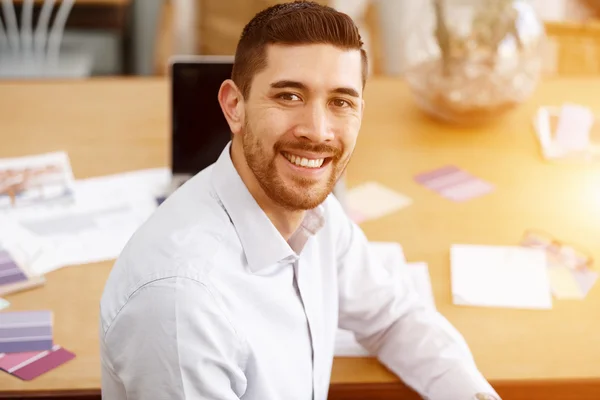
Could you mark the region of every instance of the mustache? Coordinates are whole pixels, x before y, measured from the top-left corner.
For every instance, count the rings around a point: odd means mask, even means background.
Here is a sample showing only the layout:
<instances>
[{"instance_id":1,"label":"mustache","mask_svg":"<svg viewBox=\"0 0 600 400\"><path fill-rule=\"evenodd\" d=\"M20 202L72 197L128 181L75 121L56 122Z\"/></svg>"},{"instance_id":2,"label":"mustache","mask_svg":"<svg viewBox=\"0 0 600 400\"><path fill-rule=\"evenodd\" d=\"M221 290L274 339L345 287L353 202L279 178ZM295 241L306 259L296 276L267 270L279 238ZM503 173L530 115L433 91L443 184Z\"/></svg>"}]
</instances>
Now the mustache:
<instances>
[{"instance_id":1,"label":"mustache","mask_svg":"<svg viewBox=\"0 0 600 400\"><path fill-rule=\"evenodd\" d=\"M343 150L337 147L330 145L322 143L316 143L318 144L303 142L278 142L274 144L274 148L277 152L286 151L294 151L292 150L304 151L319 154L331 154L334 159L339 159L343 153Z\"/></svg>"}]
</instances>

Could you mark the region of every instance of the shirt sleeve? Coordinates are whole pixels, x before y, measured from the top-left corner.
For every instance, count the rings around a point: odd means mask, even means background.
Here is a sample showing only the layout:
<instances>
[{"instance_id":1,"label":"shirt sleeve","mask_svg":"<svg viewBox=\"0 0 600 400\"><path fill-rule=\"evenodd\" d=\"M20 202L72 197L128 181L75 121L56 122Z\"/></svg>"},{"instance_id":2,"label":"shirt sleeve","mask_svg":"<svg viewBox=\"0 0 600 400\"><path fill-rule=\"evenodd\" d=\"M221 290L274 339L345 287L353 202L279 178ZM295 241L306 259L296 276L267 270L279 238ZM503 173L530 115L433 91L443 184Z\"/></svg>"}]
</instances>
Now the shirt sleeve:
<instances>
[{"instance_id":1,"label":"shirt sleeve","mask_svg":"<svg viewBox=\"0 0 600 400\"><path fill-rule=\"evenodd\" d=\"M354 332L357 341L378 358L385 365L422 396L431 400L470 400L480 393L499 397L477 368L467 344L455 328L439 313L421 301L407 278L401 278L400 272L394 273L377 262L370 254L367 239L361 229L348 218L338 214L341 231L339 246L343 249L338 259L339 313L339 327Z\"/></svg>"},{"instance_id":2,"label":"shirt sleeve","mask_svg":"<svg viewBox=\"0 0 600 400\"><path fill-rule=\"evenodd\" d=\"M129 400L147 400L160 399L181 400L185 399L230 400L239 399L246 390L246 378L243 371L243 349L234 329L220 308L210 289L197 281L180 277L173 277L154 281L138 290L121 310L108 330L103 343L106 358L103 362L108 363L114 380L118 380Z\"/></svg>"}]
</instances>

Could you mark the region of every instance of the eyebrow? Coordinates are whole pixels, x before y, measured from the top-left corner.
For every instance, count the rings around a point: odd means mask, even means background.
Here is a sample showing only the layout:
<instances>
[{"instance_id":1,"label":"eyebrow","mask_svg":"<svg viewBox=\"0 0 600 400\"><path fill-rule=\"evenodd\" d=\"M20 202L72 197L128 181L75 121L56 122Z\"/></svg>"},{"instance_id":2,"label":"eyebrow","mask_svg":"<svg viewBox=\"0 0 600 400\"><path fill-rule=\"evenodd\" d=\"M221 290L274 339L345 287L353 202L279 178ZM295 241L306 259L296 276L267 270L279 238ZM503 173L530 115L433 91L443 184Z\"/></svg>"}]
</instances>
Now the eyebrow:
<instances>
[{"instance_id":1,"label":"eyebrow","mask_svg":"<svg viewBox=\"0 0 600 400\"><path fill-rule=\"evenodd\" d=\"M293 88L301 90L307 90L307 86L302 83L297 81L287 80L282 80L274 82L269 86L274 89ZM339 87L332 90L333 93L344 94L349 96L358 98L360 96L358 92L354 89L349 87Z\"/></svg>"},{"instance_id":2,"label":"eyebrow","mask_svg":"<svg viewBox=\"0 0 600 400\"><path fill-rule=\"evenodd\" d=\"M340 87L333 90L334 93L344 94L353 97L358 98L359 96L359 94L355 89L351 88L344 87Z\"/></svg>"}]
</instances>

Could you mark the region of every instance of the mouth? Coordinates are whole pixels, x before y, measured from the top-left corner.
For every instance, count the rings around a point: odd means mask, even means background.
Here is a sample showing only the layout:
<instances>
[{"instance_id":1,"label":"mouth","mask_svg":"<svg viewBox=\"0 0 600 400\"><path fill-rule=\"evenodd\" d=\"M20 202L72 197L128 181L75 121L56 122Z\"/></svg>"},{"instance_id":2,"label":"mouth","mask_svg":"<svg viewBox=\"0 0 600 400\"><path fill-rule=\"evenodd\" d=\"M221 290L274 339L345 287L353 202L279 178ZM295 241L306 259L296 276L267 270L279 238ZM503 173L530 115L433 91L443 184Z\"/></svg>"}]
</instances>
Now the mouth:
<instances>
[{"instance_id":1,"label":"mouth","mask_svg":"<svg viewBox=\"0 0 600 400\"><path fill-rule=\"evenodd\" d=\"M293 154L285 152L280 153L292 164L297 167L308 169L317 170L324 167L330 163L332 157L315 158L311 158Z\"/></svg>"}]
</instances>

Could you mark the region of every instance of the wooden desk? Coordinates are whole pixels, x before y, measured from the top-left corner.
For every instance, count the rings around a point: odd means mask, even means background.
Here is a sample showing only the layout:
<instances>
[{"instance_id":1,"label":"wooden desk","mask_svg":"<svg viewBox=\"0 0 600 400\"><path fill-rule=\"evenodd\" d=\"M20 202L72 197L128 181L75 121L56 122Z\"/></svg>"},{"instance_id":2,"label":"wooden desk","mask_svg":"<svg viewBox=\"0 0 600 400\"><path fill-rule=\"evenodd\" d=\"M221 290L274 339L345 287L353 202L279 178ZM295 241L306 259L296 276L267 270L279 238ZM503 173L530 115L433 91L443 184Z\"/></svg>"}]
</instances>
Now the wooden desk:
<instances>
[{"instance_id":1,"label":"wooden desk","mask_svg":"<svg viewBox=\"0 0 600 400\"><path fill-rule=\"evenodd\" d=\"M367 108L359 143L348 171L349 186L374 179L415 199L414 205L383 219L362 224L369 239L402 242L409 260L428 262L438 308L465 336L482 371L506 400L597 399L600 392L600 284L594 287L585 301L555 301L552 311L532 311L459 307L451 304L448 254L451 243L515 245L526 228L539 228L591 249L600 260L600 166L555 166L542 161L529 124L536 105L572 101L589 104L600 112L600 80L557 80L545 82L532 100L507 117L485 129L457 129L432 122L416 110L405 85L401 81L380 79L369 82L366 94ZM105 79L80 82L0 83L0 158L60 150L68 150L76 178L168 165L169 141L168 83L161 79ZM9 296L13 310L52 308L55 312L55 340L78 354L75 360L28 383L0 373L0 396L45 394L98 394L100 384L97 333L97 304L112 263L102 263L52 272L44 288ZM345 399L413 399L417 398L374 359L335 359L330 398ZM457 164L498 186L493 194L460 204L451 203L413 183L415 173L449 163Z\"/></svg>"}]
</instances>

